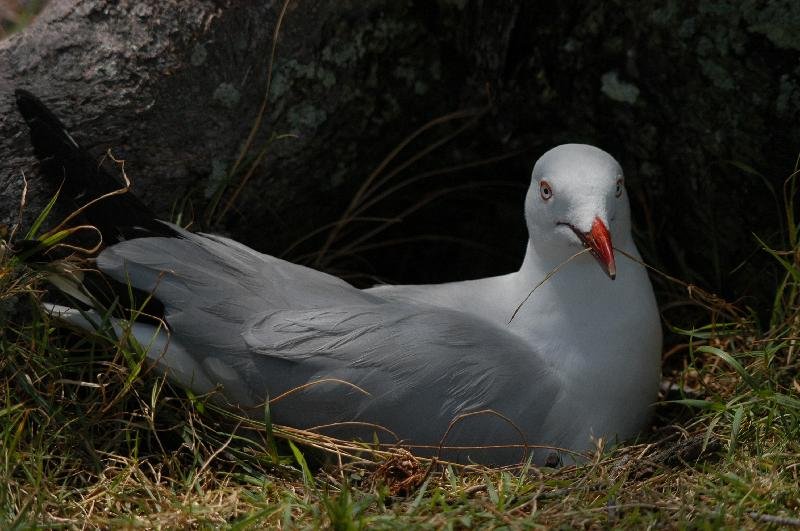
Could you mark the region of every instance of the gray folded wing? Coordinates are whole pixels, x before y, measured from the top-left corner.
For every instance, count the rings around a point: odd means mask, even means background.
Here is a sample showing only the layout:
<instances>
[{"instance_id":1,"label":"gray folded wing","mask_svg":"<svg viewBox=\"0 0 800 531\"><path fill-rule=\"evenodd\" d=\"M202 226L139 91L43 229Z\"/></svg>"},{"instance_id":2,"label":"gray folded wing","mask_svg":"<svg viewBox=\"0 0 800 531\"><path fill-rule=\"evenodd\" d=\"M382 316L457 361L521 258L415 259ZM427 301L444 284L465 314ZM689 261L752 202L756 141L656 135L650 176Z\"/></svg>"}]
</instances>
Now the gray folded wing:
<instances>
[{"instance_id":1,"label":"gray folded wing","mask_svg":"<svg viewBox=\"0 0 800 531\"><path fill-rule=\"evenodd\" d=\"M98 259L99 267L114 277L154 293L164 304L177 356L166 353L160 361L169 370L172 362L184 385L192 386L191 374L197 374L196 380L219 382L227 399L255 413L264 401L295 389L300 389L270 403L275 422L305 428L348 422L376 424L385 427L407 444L438 445L453 420L467 413L490 409L501 415L483 414L464 418L447 436L446 445L529 444L553 439L554 433L545 433L548 416L561 388L558 378L527 343L498 326L466 313L420 304L387 301L354 288L334 277L260 254L223 238L187 234L184 239L146 238L120 243L104 251ZM370 439L376 428L347 424L333 428L332 434ZM493 451L477 457L482 461L509 462L521 454ZM380 433L382 440L392 440L387 431ZM189 357L196 366L186 368Z\"/></svg>"}]
</instances>

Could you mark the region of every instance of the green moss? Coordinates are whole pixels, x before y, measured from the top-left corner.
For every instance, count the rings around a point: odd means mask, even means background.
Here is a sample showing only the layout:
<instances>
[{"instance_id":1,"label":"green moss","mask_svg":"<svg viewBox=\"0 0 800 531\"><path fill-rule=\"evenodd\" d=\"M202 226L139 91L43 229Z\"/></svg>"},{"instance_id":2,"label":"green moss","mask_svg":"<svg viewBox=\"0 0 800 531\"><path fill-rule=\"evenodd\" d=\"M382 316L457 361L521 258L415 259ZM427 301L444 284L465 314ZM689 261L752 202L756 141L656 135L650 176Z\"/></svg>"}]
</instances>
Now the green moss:
<instances>
[{"instance_id":1,"label":"green moss","mask_svg":"<svg viewBox=\"0 0 800 531\"><path fill-rule=\"evenodd\" d=\"M194 66L199 66L205 63L208 54L206 49L204 45L197 43L194 47L190 59L190 63Z\"/></svg>"},{"instance_id":2,"label":"green moss","mask_svg":"<svg viewBox=\"0 0 800 531\"><path fill-rule=\"evenodd\" d=\"M317 108L309 103L301 103L290 108L287 113L287 118L291 127L294 128L313 129L323 123L327 118L327 113L322 109Z\"/></svg>"},{"instance_id":3,"label":"green moss","mask_svg":"<svg viewBox=\"0 0 800 531\"><path fill-rule=\"evenodd\" d=\"M363 64L365 58L370 54L379 54L403 34L413 32L413 27L394 20L382 18L373 24L360 26L353 31L348 28L342 28L340 32L341 38L332 39L322 50L318 62L304 64L292 59L278 62L274 71L270 96L273 101L278 101L284 98L289 90L295 90L301 85L298 81L308 81L314 83L320 83L326 88L333 88L338 82L335 72L345 71ZM416 81L416 69L406 66L403 74L411 87ZM294 109L295 117L310 117L308 109ZM377 65L365 82L377 84L376 75ZM355 90L345 91L344 101L350 100L357 94Z\"/></svg>"},{"instance_id":4,"label":"green moss","mask_svg":"<svg viewBox=\"0 0 800 531\"><path fill-rule=\"evenodd\" d=\"M341 31L348 38L344 39L335 39L322 50L321 58L323 63L329 63L336 67L348 67L364 58L365 54L385 51L392 42L399 36L412 30L410 26L395 20L381 18L373 25L365 25L358 28L353 32Z\"/></svg>"},{"instance_id":5,"label":"green moss","mask_svg":"<svg viewBox=\"0 0 800 531\"><path fill-rule=\"evenodd\" d=\"M697 30L697 25L695 19L687 19L682 22L679 27L678 34L681 40L692 38L696 34Z\"/></svg>"},{"instance_id":6,"label":"green moss","mask_svg":"<svg viewBox=\"0 0 800 531\"><path fill-rule=\"evenodd\" d=\"M776 102L776 109L779 114L784 115L794 113L800 108L800 88L796 81L798 74L796 71L793 79L789 74L782 75L780 79L779 92Z\"/></svg>"},{"instance_id":7,"label":"green moss","mask_svg":"<svg viewBox=\"0 0 800 531\"><path fill-rule=\"evenodd\" d=\"M337 80L333 70L326 68L319 64L303 64L291 58L290 60L279 62L273 74L270 97L274 101L278 100L286 96L287 92L294 87L297 80L307 80L316 83L320 83L326 88L330 88L335 85Z\"/></svg>"},{"instance_id":8,"label":"green moss","mask_svg":"<svg viewBox=\"0 0 800 531\"><path fill-rule=\"evenodd\" d=\"M401 64L400 64L394 69L393 74L394 76L402 81L404 81L406 86L411 86L416 79L416 72L414 68L408 64L407 60L401 60Z\"/></svg>"},{"instance_id":9,"label":"green moss","mask_svg":"<svg viewBox=\"0 0 800 531\"><path fill-rule=\"evenodd\" d=\"M429 66L430 72L432 79L437 80L441 80L441 62L437 59L433 61Z\"/></svg>"},{"instance_id":10,"label":"green moss","mask_svg":"<svg viewBox=\"0 0 800 531\"><path fill-rule=\"evenodd\" d=\"M748 29L753 32L762 34L775 45L785 49L800 50L800 3L795 0L773 0L764 5L760 2L747 1L748 7L744 12L744 18L749 24Z\"/></svg>"},{"instance_id":11,"label":"green moss","mask_svg":"<svg viewBox=\"0 0 800 531\"><path fill-rule=\"evenodd\" d=\"M640 91L635 85L620 80L616 71L611 71L604 74L601 78L601 90L606 96L615 101L631 104L634 104L638 98Z\"/></svg>"},{"instance_id":12,"label":"green moss","mask_svg":"<svg viewBox=\"0 0 800 531\"><path fill-rule=\"evenodd\" d=\"M224 183L226 179L230 161L222 159L216 158L211 160L211 169L210 174L206 182L206 186L204 192L205 198L208 199L212 197Z\"/></svg>"},{"instance_id":13,"label":"green moss","mask_svg":"<svg viewBox=\"0 0 800 531\"><path fill-rule=\"evenodd\" d=\"M784 24L762 23L751 25L749 29L758 33L762 33L778 47L791 49L800 50L800 27L797 26L795 21L791 24Z\"/></svg>"},{"instance_id":14,"label":"green moss","mask_svg":"<svg viewBox=\"0 0 800 531\"><path fill-rule=\"evenodd\" d=\"M800 2L794 0L714 0L705 0L698 3L698 11L701 16L710 16L727 23L718 25L719 30L726 32L730 36L744 37L744 32L740 29L742 21L748 31L764 35L768 39L776 46L786 49L800 50Z\"/></svg>"},{"instance_id":15,"label":"green moss","mask_svg":"<svg viewBox=\"0 0 800 531\"><path fill-rule=\"evenodd\" d=\"M664 27L677 26L681 43L689 43L695 38L694 47L702 73L716 88L726 91L734 91L741 83L737 81L739 60L734 58L744 56L753 33L762 35L776 46L786 49L800 50L800 3L795 0L700 0L693 9L686 10L686 4L670 0L650 13L650 19L657 25ZM787 79L782 83L777 105L782 109L788 108L794 89L793 84Z\"/></svg>"},{"instance_id":16,"label":"green moss","mask_svg":"<svg viewBox=\"0 0 800 531\"><path fill-rule=\"evenodd\" d=\"M421 29L396 13L388 12L379 13L376 20L343 21L313 61L300 62L294 58L278 61L274 70L270 96L275 114L285 114L290 128L316 128L343 105L354 104L364 107L357 113L369 121L378 123L395 119L400 113L401 106L394 98L383 97L377 102L370 97L365 97L365 93L387 82L387 76L394 77L412 93L421 96L431 92L432 80L441 79L441 64L437 61L431 62L425 54L413 53L403 56L395 63L385 62L386 50L395 48L398 42L412 42ZM304 95L318 94L320 85L336 94L334 98L320 100L317 96L311 100ZM408 7L396 6L401 11Z\"/></svg>"},{"instance_id":17,"label":"green moss","mask_svg":"<svg viewBox=\"0 0 800 531\"><path fill-rule=\"evenodd\" d=\"M229 108L233 108L239 103L241 96L240 92L230 83L225 82L218 85L213 94L213 99L218 102L224 107Z\"/></svg>"},{"instance_id":18,"label":"green moss","mask_svg":"<svg viewBox=\"0 0 800 531\"><path fill-rule=\"evenodd\" d=\"M736 83L730 74L723 65L712 60L706 59L700 59L699 61L702 72L717 88L730 91L736 89Z\"/></svg>"},{"instance_id":19,"label":"green moss","mask_svg":"<svg viewBox=\"0 0 800 531\"><path fill-rule=\"evenodd\" d=\"M678 4L674 0L670 0L659 8L653 9L650 15L650 20L657 25L662 26L668 25L678 16Z\"/></svg>"},{"instance_id":20,"label":"green moss","mask_svg":"<svg viewBox=\"0 0 800 531\"><path fill-rule=\"evenodd\" d=\"M459 10L464 10L467 4L467 0L440 0L441 4L448 7L453 7Z\"/></svg>"}]
</instances>

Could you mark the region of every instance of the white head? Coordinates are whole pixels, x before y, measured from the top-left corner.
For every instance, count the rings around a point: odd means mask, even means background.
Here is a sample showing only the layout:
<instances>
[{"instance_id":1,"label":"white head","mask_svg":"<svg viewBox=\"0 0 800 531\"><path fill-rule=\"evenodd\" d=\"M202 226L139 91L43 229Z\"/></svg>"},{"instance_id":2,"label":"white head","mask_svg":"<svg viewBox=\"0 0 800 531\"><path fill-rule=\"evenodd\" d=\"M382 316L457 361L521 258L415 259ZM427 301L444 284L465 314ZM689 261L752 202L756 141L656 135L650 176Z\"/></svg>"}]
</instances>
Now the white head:
<instances>
[{"instance_id":1,"label":"white head","mask_svg":"<svg viewBox=\"0 0 800 531\"><path fill-rule=\"evenodd\" d=\"M540 255L547 254L557 262L565 260L583 247L588 247L606 273L613 279L616 274L616 269L612 241L626 242L630 237L630 217L628 200L624 187L623 172L616 160L603 150L589 145L577 144L565 144L553 148L540 157L533 169L531 185L526 198L525 213L531 242Z\"/></svg>"}]
</instances>

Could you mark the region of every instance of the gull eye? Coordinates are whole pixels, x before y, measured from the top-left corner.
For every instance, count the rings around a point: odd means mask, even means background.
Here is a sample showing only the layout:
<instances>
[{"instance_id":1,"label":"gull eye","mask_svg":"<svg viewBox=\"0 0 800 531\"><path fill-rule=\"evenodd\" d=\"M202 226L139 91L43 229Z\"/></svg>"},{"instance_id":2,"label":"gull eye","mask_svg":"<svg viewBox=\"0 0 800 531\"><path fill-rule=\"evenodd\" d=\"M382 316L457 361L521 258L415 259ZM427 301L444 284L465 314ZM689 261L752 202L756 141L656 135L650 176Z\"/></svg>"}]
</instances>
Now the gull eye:
<instances>
[{"instance_id":1,"label":"gull eye","mask_svg":"<svg viewBox=\"0 0 800 531\"><path fill-rule=\"evenodd\" d=\"M622 179L618 179L616 183L616 186L615 195L617 198L621 197L623 190L623 181Z\"/></svg>"},{"instance_id":2,"label":"gull eye","mask_svg":"<svg viewBox=\"0 0 800 531\"><path fill-rule=\"evenodd\" d=\"M552 186L546 181L542 180L539 185L540 189L540 194L543 200L548 201L553 195Z\"/></svg>"}]
</instances>

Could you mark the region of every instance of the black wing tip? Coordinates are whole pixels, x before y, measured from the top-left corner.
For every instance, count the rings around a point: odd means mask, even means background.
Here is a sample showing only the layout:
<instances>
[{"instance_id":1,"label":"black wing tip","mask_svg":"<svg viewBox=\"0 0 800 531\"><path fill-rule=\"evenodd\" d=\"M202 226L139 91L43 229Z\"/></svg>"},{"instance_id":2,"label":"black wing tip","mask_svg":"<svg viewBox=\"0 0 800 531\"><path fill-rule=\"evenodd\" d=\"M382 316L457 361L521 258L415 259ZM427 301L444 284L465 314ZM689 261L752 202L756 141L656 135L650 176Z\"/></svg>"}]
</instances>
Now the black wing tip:
<instances>
[{"instance_id":1,"label":"black wing tip","mask_svg":"<svg viewBox=\"0 0 800 531\"><path fill-rule=\"evenodd\" d=\"M25 89L19 88L15 88L14 91L14 95L18 106L27 102L32 101L38 101L38 98L29 91Z\"/></svg>"},{"instance_id":2,"label":"black wing tip","mask_svg":"<svg viewBox=\"0 0 800 531\"><path fill-rule=\"evenodd\" d=\"M30 138L34 153L41 163L42 172L54 183L62 183L66 196L73 200L80 197L82 204L107 194L105 198L85 210L84 217L101 231L106 242L112 242L139 237L154 236L177 236L177 231L157 220L154 213L133 194L107 195L122 188L123 183L100 165L95 158L75 141L64 124L37 96L25 89L17 88L14 92L18 109L30 129Z\"/></svg>"},{"instance_id":3,"label":"black wing tip","mask_svg":"<svg viewBox=\"0 0 800 531\"><path fill-rule=\"evenodd\" d=\"M31 126L33 121L48 110L40 99L30 92L24 89L18 88L14 90L14 94L17 108L28 125Z\"/></svg>"},{"instance_id":4,"label":"black wing tip","mask_svg":"<svg viewBox=\"0 0 800 531\"><path fill-rule=\"evenodd\" d=\"M29 91L25 89L19 88L14 89L14 94L18 107L26 106L32 104L42 105L42 103L34 94Z\"/></svg>"},{"instance_id":5,"label":"black wing tip","mask_svg":"<svg viewBox=\"0 0 800 531\"><path fill-rule=\"evenodd\" d=\"M20 113L28 124L30 125L37 120L45 119L49 122L57 125L63 129L64 125L56 116L39 98L29 91L25 89L17 88L14 92L17 107Z\"/></svg>"},{"instance_id":6,"label":"black wing tip","mask_svg":"<svg viewBox=\"0 0 800 531\"><path fill-rule=\"evenodd\" d=\"M28 90L18 88L14 90L17 108L30 129L31 143L37 158L42 159L55 156L65 158L73 156L82 149L69 133L63 122L36 96Z\"/></svg>"}]
</instances>

